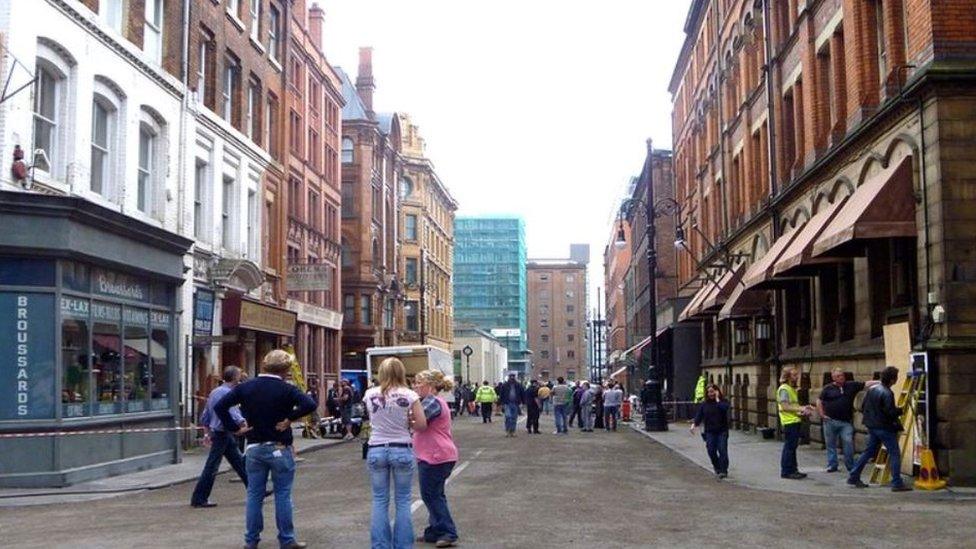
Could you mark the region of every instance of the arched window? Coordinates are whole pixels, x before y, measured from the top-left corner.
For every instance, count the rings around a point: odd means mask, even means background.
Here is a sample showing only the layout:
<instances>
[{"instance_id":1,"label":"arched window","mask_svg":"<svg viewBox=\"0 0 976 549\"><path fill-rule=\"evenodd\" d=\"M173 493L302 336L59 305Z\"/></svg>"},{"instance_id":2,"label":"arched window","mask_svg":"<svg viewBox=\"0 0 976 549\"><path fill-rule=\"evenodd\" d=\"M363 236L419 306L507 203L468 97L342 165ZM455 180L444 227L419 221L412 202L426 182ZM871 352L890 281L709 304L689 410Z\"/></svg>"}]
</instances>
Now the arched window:
<instances>
[{"instance_id":1,"label":"arched window","mask_svg":"<svg viewBox=\"0 0 976 549\"><path fill-rule=\"evenodd\" d=\"M138 173L136 194L137 200L136 208L144 213L158 217L162 216L162 205L165 200L165 174L166 170L164 164L166 158L165 149L166 145L165 124L160 115L144 105L140 110L140 114L137 173Z\"/></svg>"},{"instance_id":2,"label":"arched window","mask_svg":"<svg viewBox=\"0 0 976 549\"><path fill-rule=\"evenodd\" d=\"M354 162L354 141L350 138L347 137L342 139L342 163L350 163Z\"/></svg>"},{"instance_id":3,"label":"arched window","mask_svg":"<svg viewBox=\"0 0 976 549\"><path fill-rule=\"evenodd\" d=\"M42 180L66 180L66 167L70 143L67 137L71 131L71 122L73 118L69 109L75 105L67 100L70 95L71 71L74 61L63 47L45 38L38 38L37 55L35 62L35 72L36 78L32 111L33 117L33 147L28 153L27 162L34 164L38 178Z\"/></svg>"},{"instance_id":4,"label":"arched window","mask_svg":"<svg viewBox=\"0 0 976 549\"><path fill-rule=\"evenodd\" d=\"M120 88L109 80L101 76L96 76L93 89L91 119L90 186L90 190L111 200L117 200L121 195L121 186L125 180L122 168L122 153L125 149L125 125L124 97Z\"/></svg>"}]
</instances>

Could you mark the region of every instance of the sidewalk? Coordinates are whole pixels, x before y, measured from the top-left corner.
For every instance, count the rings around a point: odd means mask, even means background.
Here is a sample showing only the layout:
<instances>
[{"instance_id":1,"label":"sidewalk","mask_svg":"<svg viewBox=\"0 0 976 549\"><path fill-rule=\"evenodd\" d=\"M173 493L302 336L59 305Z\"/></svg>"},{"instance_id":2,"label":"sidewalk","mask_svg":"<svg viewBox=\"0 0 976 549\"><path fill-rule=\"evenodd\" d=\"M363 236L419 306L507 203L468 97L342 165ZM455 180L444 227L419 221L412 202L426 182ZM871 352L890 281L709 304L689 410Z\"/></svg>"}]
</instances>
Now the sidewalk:
<instances>
[{"instance_id":1,"label":"sidewalk","mask_svg":"<svg viewBox=\"0 0 976 549\"><path fill-rule=\"evenodd\" d=\"M818 444L801 445L797 453L799 469L809 475L807 479L799 481L783 479L779 477L779 464L782 441L764 440L760 435L731 430L729 441L730 472L727 482L754 489L809 496L832 497L890 497L909 498L911 502L976 500L976 488L952 487L939 491L916 490L908 493L892 494L888 489L873 485L866 489L854 489L846 484L847 477L843 465L838 473L826 473L825 453ZM664 432L646 432L634 421L630 426L635 431L661 444L704 469L709 476L714 474L701 435L693 435L689 432L687 423L669 423L669 430ZM861 478L867 483L869 475L867 468Z\"/></svg>"},{"instance_id":2,"label":"sidewalk","mask_svg":"<svg viewBox=\"0 0 976 549\"><path fill-rule=\"evenodd\" d=\"M209 449L205 447L199 447L182 453L182 462L175 464L77 484L62 488L19 489L21 488L0 489L0 508L65 503L71 503L110 498L130 493L164 488L178 484L196 481L206 460ZM302 439L300 430L296 430L295 443L296 455L311 452L342 444L342 440L337 438L317 439ZM230 467L224 459L220 468L220 474L229 471Z\"/></svg>"}]
</instances>

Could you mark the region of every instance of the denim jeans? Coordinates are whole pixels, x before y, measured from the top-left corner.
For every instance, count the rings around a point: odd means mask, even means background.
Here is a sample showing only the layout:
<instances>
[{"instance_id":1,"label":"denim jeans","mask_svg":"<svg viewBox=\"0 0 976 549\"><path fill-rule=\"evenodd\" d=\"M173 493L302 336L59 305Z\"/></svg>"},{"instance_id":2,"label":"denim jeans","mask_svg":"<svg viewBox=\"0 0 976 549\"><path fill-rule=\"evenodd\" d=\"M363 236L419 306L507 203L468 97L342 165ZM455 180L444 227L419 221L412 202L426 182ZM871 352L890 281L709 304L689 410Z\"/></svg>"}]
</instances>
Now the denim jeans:
<instances>
[{"instance_id":1,"label":"denim jeans","mask_svg":"<svg viewBox=\"0 0 976 549\"><path fill-rule=\"evenodd\" d=\"M604 415L605 421L604 425L606 430L612 430L616 431L619 415L619 406L604 406Z\"/></svg>"},{"instance_id":2,"label":"denim jeans","mask_svg":"<svg viewBox=\"0 0 976 549\"><path fill-rule=\"evenodd\" d=\"M853 439L854 429L852 423L833 419L825 419L823 426L825 439L827 459L827 465L829 469L838 469L837 441L839 436L842 445L846 469L850 472L854 467L854 446Z\"/></svg>"},{"instance_id":3,"label":"denim jeans","mask_svg":"<svg viewBox=\"0 0 976 549\"><path fill-rule=\"evenodd\" d=\"M413 529L411 517L411 496L413 475L416 465L413 448L389 447L370 447L367 454L367 465L370 476L373 500L370 528L371 542L371 549L400 549L413 547ZM389 506L391 491L391 483L394 493L395 516L392 531L389 517Z\"/></svg>"},{"instance_id":4,"label":"denim jeans","mask_svg":"<svg viewBox=\"0 0 976 549\"><path fill-rule=\"evenodd\" d=\"M505 423L505 428L507 432L515 432L517 425L517 421L519 410L519 404L508 403L504 405Z\"/></svg>"},{"instance_id":5,"label":"denim jeans","mask_svg":"<svg viewBox=\"0 0 976 549\"><path fill-rule=\"evenodd\" d=\"M262 506L269 473L273 482L275 501L275 516L279 545L285 545L295 541L291 493L295 472L295 464L292 447L278 447L271 442L249 446L245 454L245 462L248 480L246 508L246 524L245 543L258 544L263 527L263 519Z\"/></svg>"},{"instance_id":6,"label":"denim jeans","mask_svg":"<svg viewBox=\"0 0 976 549\"><path fill-rule=\"evenodd\" d=\"M581 406L580 415L580 426L581 430L592 430L594 426L594 414L592 410L591 405L585 405Z\"/></svg>"},{"instance_id":7,"label":"denim jeans","mask_svg":"<svg viewBox=\"0 0 976 549\"><path fill-rule=\"evenodd\" d=\"M781 457L781 476L784 477L799 472L798 467L796 454L800 439L800 435L801 423L794 423L783 426L784 442Z\"/></svg>"},{"instance_id":8,"label":"denim jeans","mask_svg":"<svg viewBox=\"0 0 976 549\"><path fill-rule=\"evenodd\" d=\"M706 449L716 474L722 473L727 474L729 465L728 450L728 444L729 430L723 430L716 432L705 432L704 436L706 444Z\"/></svg>"},{"instance_id":9,"label":"denim jeans","mask_svg":"<svg viewBox=\"0 0 976 549\"><path fill-rule=\"evenodd\" d=\"M210 436L211 446L206 462L191 497L191 505L201 505L208 501L221 461L225 457L233 469L247 486L247 474L245 470L243 458L238 448L236 437L224 431L212 431Z\"/></svg>"},{"instance_id":10,"label":"denim jeans","mask_svg":"<svg viewBox=\"0 0 976 549\"><path fill-rule=\"evenodd\" d=\"M456 526L450 514L445 492L445 484L454 467L455 462L450 462L432 465L419 460L418 465L418 474L421 497L428 511L429 517L429 525L425 530L423 536L428 543L435 543L440 540L457 540L458 536Z\"/></svg>"},{"instance_id":11,"label":"denim jeans","mask_svg":"<svg viewBox=\"0 0 976 549\"><path fill-rule=\"evenodd\" d=\"M564 433L568 432L567 425L567 416L566 411L567 405L561 404L554 405L554 419L557 433Z\"/></svg>"},{"instance_id":12,"label":"denim jeans","mask_svg":"<svg viewBox=\"0 0 976 549\"><path fill-rule=\"evenodd\" d=\"M860 479L861 474L868 461L875 457L882 443L887 450L892 482L892 486L903 486L901 475L901 454L898 442L897 432L889 429L869 429L869 440L867 446L860 456L849 477L849 483Z\"/></svg>"}]
</instances>

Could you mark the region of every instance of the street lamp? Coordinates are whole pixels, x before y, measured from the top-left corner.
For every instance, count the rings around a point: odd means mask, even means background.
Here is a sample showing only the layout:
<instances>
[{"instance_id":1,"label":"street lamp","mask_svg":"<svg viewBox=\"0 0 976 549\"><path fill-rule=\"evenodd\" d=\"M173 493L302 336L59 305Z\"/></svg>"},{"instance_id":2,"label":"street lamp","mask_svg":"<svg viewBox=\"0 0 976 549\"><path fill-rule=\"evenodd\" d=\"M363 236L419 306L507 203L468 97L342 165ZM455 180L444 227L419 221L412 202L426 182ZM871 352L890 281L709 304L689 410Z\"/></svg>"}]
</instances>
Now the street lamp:
<instances>
[{"instance_id":1,"label":"street lamp","mask_svg":"<svg viewBox=\"0 0 976 549\"><path fill-rule=\"evenodd\" d=\"M466 381L469 385L471 383L470 372L470 358L473 353L473 349L467 344L462 350L462 352L466 358Z\"/></svg>"}]
</instances>

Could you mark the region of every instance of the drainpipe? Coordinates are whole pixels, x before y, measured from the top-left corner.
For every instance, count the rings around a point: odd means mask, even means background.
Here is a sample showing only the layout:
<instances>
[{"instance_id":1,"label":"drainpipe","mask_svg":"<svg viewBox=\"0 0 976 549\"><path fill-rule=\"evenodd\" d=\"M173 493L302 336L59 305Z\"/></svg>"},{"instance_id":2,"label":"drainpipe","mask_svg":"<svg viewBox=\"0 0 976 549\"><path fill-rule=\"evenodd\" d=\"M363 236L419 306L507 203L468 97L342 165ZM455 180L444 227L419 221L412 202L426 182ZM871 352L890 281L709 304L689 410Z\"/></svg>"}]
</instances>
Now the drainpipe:
<instances>
[{"instance_id":1,"label":"drainpipe","mask_svg":"<svg viewBox=\"0 0 976 549\"><path fill-rule=\"evenodd\" d=\"M188 106L188 68L190 4L190 0L183 0L182 5L181 29L184 33L181 46L181 72L180 77L184 85L181 101L179 123L179 154L177 178L177 233L186 235L186 192L187 180L185 171L187 151L186 141ZM192 328L184 339L185 350L183 354L184 362L182 381L183 388L182 401L184 426L191 425L193 416L192 381ZM188 447L194 437L187 431L184 437L184 447ZM179 308L183 311L193 310L184 304ZM192 273L190 281L192 290Z\"/></svg>"},{"instance_id":2,"label":"drainpipe","mask_svg":"<svg viewBox=\"0 0 976 549\"><path fill-rule=\"evenodd\" d=\"M777 196L777 160L775 152L775 129L774 88L771 69L773 57L773 47L771 35L771 15L770 0L763 0L763 13L765 62L765 82L767 101L767 152L769 172L770 192L770 197ZM774 241L779 235L780 230L778 225L775 207L770 206L770 212L773 228L772 236Z\"/></svg>"}]
</instances>

